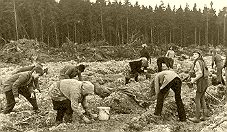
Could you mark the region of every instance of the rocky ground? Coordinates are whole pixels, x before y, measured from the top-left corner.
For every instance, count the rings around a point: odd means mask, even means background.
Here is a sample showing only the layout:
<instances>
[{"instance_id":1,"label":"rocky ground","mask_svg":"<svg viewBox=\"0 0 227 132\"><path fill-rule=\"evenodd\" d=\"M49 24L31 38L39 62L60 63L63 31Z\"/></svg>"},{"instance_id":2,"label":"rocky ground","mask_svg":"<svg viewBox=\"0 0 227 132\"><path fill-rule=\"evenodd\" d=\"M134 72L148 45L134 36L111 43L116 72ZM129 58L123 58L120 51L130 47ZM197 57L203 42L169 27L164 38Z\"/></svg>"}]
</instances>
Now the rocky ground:
<instances>
[{"instance_id":1,"label":"rocky ground","mask_svg":"<svg viewBox=\"0 0 227 132\"><path fill-rule=\"evenodd\" d=\"M84 132L128 132L133 131L156 132L197 132L201 131L206 132L223 132L227 131L226 123L227 118L226 116L227 106L222 100L223 96L218 95L217 87L211 85L208 89L208 94L206 94L206 99L208 103L209 111L209 120L195 124L189 121L185 122L178 122L176 107L174 99L174 94L172 93L166 98L161 119L156 119L150 115L154 112L156 102L154 100L148 108L142 108L130 97L119 90L120 89L128 89L136 93L143 100L149 100L150 81L145 79L145 76L141 75L138 83L133 80L128 84L124 86L124 78L123 74L124 66L127 64L128 60L122 61L91 62L81 62L88 66L83 74L84 80L92 80L98 82L103 86L113 90L113 92L109 97L102 99L97 96L90 96L89 101L90 107L94 113L98 114L98 106L111 106L110 115L110 119L107 121L95 121L91 124L82 124L75 120L72 124L67 124L63 123L57 126L54 123L56 112L52 108L52 104L48 92L49 88L52 87L54 82L58 80L58 74L60 69L64 66L70 64L79 64L75 61L59 62L50 62L44 63L44 66L49 68L49 74L40 77L40 81L41 93L37 93L37 99L41 112L37 114L31 110L31 106L22 96L19 103L17 103L12 113L6 115L0 114L0 131L17 132L49 132L47 131L60 132L64 131L67 132L73 131ZM195 89L187 87L186 83L183 83L182 90L182 98L185 105L185 109L187 113L187 117L193 117L195 106L193 99L195 95ZM0 68L0 75L3 82L9 77L14 70L20 67L18 64L11 64L1 63ZM174 68L178 73L181 73L188 70L192 61L187 59L182 61L176 60ZM2 111L5 105L4 95L0 90L0 110ZM155 69L156 59L152 57L152 62L149 67ZM205 60L210 64L211 57L206 55ZM146 115L146 118L141 118L141 115Z\"/></svg>"}]
</instances>

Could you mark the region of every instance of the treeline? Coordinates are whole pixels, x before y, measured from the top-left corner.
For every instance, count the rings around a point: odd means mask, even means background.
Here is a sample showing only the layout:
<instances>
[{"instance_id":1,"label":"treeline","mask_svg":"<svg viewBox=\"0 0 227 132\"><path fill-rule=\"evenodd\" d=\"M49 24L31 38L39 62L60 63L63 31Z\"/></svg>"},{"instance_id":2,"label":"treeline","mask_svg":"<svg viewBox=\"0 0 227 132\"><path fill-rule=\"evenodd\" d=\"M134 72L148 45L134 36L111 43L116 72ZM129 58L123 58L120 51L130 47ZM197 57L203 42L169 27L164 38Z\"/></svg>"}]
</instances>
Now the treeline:
<instances>
[{"instance_id":1,"label":"treeline","mask_svg":"<svg viewBox=\"0 0 227 132\"><path fill-rule=\"evenodd\" d=\"M139 41L146 43L152 43L157 45L173 43L183 46L194 44L200 45L209 44L213 45L224 44L226 38L224 30L225 16L226 12L224 8L220 11L215 11L212 7L213 3L203 9L198 9L195 4L192 10L190 10L188 4L183 10L180 6L178 9L162 3L154 8L150 7L140 6L139 3L132 5L129 0L126 0L122 2L105 2L105 0L98 0L94 3L92 3L88 0L62 0L58 3L54 0L0 0L0 39L5 41L12 40L16 40L21 38L36 39L39 41L47 43L50 47L59 47L69 39L70 40L76 43L84 43L94 41L105 41L112 45L117 45Z\"/></svg>"}]
</instances>

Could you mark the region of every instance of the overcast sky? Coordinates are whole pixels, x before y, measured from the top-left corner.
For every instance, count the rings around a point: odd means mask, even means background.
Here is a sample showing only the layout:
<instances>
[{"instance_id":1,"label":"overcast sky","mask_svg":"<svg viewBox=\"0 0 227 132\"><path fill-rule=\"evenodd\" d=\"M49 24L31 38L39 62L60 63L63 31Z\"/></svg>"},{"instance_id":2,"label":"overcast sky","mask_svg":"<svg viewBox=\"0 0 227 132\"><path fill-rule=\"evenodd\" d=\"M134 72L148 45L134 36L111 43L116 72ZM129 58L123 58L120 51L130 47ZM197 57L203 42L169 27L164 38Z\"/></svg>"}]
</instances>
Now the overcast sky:
<instances>
[{"instance_id":1,"label":"overcast sky","mask_svg":"<svg viewBox=\"0 0 227 132\"><path fill-rule=\"evenodd\" d=\"M164 2L165 6L169 5L167 4L169 3L172 9L175 4L176 8L179 8L181 4L182 8L184 8L187 2L189 4L189 8L192 9L194 5L194 3L196 3L198 8L204 9L203 8L205 4L209 7L210 7L211 0L162 0ZM160 5L161 1L160 3L161 0L134 0L129 0L133 6L133 3L134 5L136 1L141 5L145 5L147 6L152 5L150 6L155 7L155 5ZM218 10L223 9L223 7L227 7L227 0L212 0L213 2L213 7L216 11L220 11ZM91 2L95 2L97 0L90 0ZM125 1L123 0L121 0L122 3ZM109 1L113 1L115 0L111 0ZM107 1L109 0L105 0ZM119 0L117 0L119 1L121 1Z\"/></svg>"},{"instance_id":2,"label":"overcast sky","mask_svg":"<svg viewBox=\"0 0 227 132\"><path fill-rule=\"evenodd\" d=\"M184 10L184 7L185 9L186 3L188 3L190 9L192 9L194 7L194 3L198 4L197 5L197 8L203 9L205 4L206 5L210 8L210 6L211 0L162 0L164 3L166 7L168 4L169 3L171 7L172 10L174 4L177 9L180 7L180 4ZM160 3L161 0L128 0L130 1L132 5L134 5L136 1L141 5L149 6L150 4L154 9L155 5L160 5L161 1ZM222 7L227 7L227 0L212 0L213 4L213 8L218 12L224 8ZM121 1L123 4L125 0L118 0L116 1ZM97 0L90 0L91 2L95 2ZM116 0L110 0L111 2ZM55 0L58 1L60 0ZM109 0L105 0L107 1Z\"/></svg>"}]
</instances>

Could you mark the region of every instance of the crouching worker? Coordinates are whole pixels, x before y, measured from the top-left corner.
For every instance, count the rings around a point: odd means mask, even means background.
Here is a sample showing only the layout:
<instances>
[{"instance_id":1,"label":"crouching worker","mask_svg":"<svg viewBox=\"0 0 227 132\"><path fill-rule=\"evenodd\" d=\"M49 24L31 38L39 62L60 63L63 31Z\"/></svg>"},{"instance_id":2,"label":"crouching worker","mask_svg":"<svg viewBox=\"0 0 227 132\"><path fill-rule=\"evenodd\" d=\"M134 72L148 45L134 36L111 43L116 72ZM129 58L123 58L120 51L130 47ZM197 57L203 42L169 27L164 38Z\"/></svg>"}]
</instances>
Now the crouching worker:
<instances>
[{"instance_id":1,"label":"crouching worker","mask_svg":"<svg viewBox=\"0 0 227 132\"><path fill-rule=\"evenodd\" d=\"M27 66L20 68L12 74L15 74L23 72L31 71L37 69L41 69L39 68L43 69L43 71L42 74L39 75L42 76L45 72L47 75L48 69L49 68L44 68L46 69L41 68L44 67L42 65L37 63L37 64L29 66ZM35 78L34 83L35 87L33 88L36 89L40 92L42 91L40 91L39 82L39 78Z\"/></svg>"},{"instance_id":2,"label":"crouching worker","mask_svg":"<svg viewBox=\"0 0 227 132\"><path fill-rule=\"evenodd\" d=\"M174 61L172 58L164 57L159 57L157 60L158 72L161 72L162 70L162 65L163 63L166 64L167 67L173 69L173 65Z\"/></svg>"},{"instance_id":3,"label":"crouching worker","mask_svg":"<svg viewBox=\"0 0 227 132\"><path fill-rule=\"evenodd\" d=\"M138 77L140 73L144 73L147 74L148 61L147 60L145 57L143 57L138 60L136 60L129 62L130 63L126 65L124 73L125 75L125 84L128 84L131 78L135 78L136 83L138 81Z\"/></svg>"},{"instance_id":4,"label":"crouching worker","mask_svg":"<svg viewBox=\"0 0 227 132\"><path fill-rule=\"evenodd\" d=\"M184 106L181 97L181 90L182 82L178 74L171 70L166 70L161 72L160 72L155 75L155 77L152 81L153 85L151 85L151 91L152 89L155 94L154 98L157 98L157 101L155 110L154 115L159 117L160 116L161 116L162 109L163 107L163 103L165 98L169 92L170 88L174 91L175 95L175 99L177 106L177 110L180 122L181 121L186 121L186 116Z\"/></svg>"},{"instance_id":5,"label":"crouching worker","mask_svg":"<svg viewBox=\"0 0 227 132\"><path fill-rule=\"evenodd\" d=\"M85 68L85 65L81 64L79 66L75 66L69 65L65 66L64 68L60 70L60 75L59 79L61 80L62 79L71 79L77 76L78 76L79 81L82 81L82 78L81 73L84 72Z\"/></svg>"},{"instance_id":6,"label":"crouching worker","mask_svg":"<svg viewBox=\"0 0 227 132\"><path fill-rule=\"evenodd\" d=\"M63 79L56 83L56 84L57 85L50 89L50 95L52 99L53 107L54 110L57 110L56 123L59 124L63 122L63 117L66 123L67 122L72 122L72 118L73 112L84 122L87 123L91 123L90 119L95 118L96 118L91 112L88 108L88 105L86 100L86 96L96 94L103 98L109 96L110 92L106 89L98 86L100 85L95 85L88 81L80 81L73 79ZM80 102L82 106L85 111L84 115L79 106Z\"/></svg>"},{"instance_id":7,"label":"crouching worker","mask_svg":"<svg viewBox=\"0 0 227 132\"><path fill-rule=\"evenodd\" d=\"M19 94L23 95L31 104L33 106L33 110L36 112L40 111L38 109L38 108L35 94L33 90L34 90L34 82L39 76L43 74L43 70L41 67L37 67L30 71L25 72L21 72L13 75L6 81L4 82L3 87L3 91L5 94L7 103L4 112L4 114L6 114L10 113L13 109L16 103L19 102Z\"/></svg>"}]
</instances>

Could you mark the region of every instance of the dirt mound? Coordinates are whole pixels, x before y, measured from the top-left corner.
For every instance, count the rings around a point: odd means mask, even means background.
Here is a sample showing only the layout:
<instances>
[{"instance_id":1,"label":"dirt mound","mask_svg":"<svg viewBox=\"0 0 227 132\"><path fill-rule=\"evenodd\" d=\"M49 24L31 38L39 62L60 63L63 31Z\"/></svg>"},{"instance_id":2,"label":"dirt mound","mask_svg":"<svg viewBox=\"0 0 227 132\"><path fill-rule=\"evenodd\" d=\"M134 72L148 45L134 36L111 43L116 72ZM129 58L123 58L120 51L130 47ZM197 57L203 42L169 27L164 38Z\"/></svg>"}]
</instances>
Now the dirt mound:
<instances>
[{"instance_id":1,"label":"dirt mound","mask_svg":"<svg viewBox=\"0 0 227 132\"><path fill-rule=\"evenodd\" d=\"M31 62L34 61L38 60L41 61L46 61L41 57L43 56L48 57L44 54L47 47L46 46L44 43L38 43L40 42L33 40L21 39L17 41L12 41L3 46L0 53L0 58L3 62L10 63L17 63L17 64L22 62L31 61Z\"/></svg>"}]
</instances>

